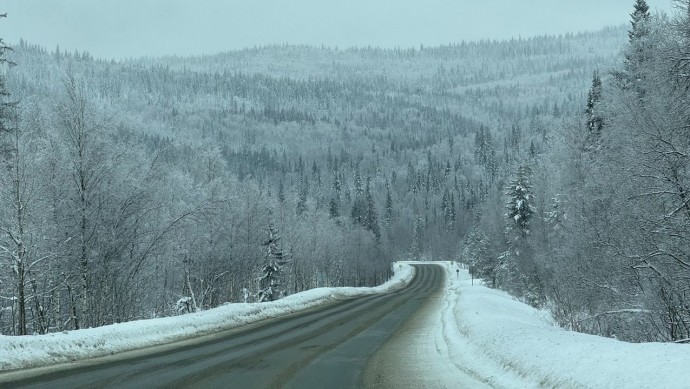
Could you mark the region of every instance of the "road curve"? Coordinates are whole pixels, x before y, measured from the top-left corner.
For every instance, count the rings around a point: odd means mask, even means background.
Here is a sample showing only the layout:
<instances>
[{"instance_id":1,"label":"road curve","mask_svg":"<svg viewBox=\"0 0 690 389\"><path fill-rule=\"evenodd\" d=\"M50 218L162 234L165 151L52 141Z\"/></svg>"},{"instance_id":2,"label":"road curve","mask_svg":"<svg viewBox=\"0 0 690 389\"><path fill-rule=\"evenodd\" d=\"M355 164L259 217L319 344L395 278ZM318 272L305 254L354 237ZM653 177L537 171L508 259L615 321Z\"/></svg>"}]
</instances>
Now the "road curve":
<instances>
[{"instance_id":1,"label":"road curve","mask_svg":"<svg viewBox=\"0 0 690 389\"><path fill-rule=\"evenodd\" d=\"M367 362L392 334L442 290L445 272L441 265L415 265L416 275L407 287L396 292L353 299L295 316L275 320L253 328L211 341L145 356L87 367L81 367L29 378L21 381L0 383L0 387L21 388L150 388L155 387L178 388L355 388L363 386L362 374Z\"/></svg>"}]
</instances>

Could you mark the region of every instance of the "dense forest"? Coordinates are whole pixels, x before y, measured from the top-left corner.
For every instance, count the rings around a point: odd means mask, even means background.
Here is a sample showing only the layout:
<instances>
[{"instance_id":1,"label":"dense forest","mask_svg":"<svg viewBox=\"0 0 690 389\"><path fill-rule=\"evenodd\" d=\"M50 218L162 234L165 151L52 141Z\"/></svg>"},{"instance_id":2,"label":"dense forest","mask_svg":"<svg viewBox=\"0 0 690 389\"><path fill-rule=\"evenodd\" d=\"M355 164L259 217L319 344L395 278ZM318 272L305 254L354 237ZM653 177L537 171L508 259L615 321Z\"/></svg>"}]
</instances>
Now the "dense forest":
<instances>
[{"instance_id":1,"label":"dense forest","mask_svg":"<svg viewBox=\"0 0 690 389\"><path fill-rule=\"evenodd\" d=\"M402 49L269 46L198 57L145 58L116 61L93 58L89 53L48 49L23 41L11 46L0 41L1 146L0 203L0 333L14 335L39 334L203 310L225 303L264 301L316 287L374 285L388 279L392 260L453 260L467 263L477 276L535 306L547 308L565 328L633 341L678 341L690 338L690 109L690 1L682 0L675 16L651 14L644 0L637 0L632 11L630 25L586 33Z\"/></svg>"}]
</instances>

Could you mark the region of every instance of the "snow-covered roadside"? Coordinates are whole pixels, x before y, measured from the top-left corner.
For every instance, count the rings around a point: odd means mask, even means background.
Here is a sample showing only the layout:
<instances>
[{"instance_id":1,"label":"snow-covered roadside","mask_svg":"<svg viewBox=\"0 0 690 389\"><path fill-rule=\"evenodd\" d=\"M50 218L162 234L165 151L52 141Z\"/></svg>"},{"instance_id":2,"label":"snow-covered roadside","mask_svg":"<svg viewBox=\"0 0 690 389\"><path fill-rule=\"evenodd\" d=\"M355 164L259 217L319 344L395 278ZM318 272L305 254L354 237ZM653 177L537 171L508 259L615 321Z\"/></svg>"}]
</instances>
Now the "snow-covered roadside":
<instances>
[{"instance_id":1,"label":"snow-covered roadside","mask_svg":"<svg viewBox=\"0 0 690 389\"><path fill-rule=\"evenodd\" d=\"M503 387L515 387L515 376L530 382L531 386L554 387L627 388L690 388L690 345L655 343L633 344L611 339L567 331L552 324L547 314L517 301L506 293L479 285L476 279L473 286L466 270L456 273L457 267L447 264L448 279L445 298L448 304L443 310L443 330L451 357L455 363L487 379L492 386ZM495 365L501 366L506 373L497 375Z\"/></svg>"},{"instance_id":2,"label":"snow-covered roadside","mask_svg":"<svg viewBox=\"0 0 690 389\"><path fill-rule=\"evenodd\" d=\"M180 316L137 321L94 328L46 335L17 337L7 336L0 336L0 374L4 371L51 365L79 360L101 357L123 352L167 344L216 333L228 330L267 319L282 316L355 297L395 291L407 285L414 276L414 268L408 264L400 262L393 265L395 275L391 280L377 287L365 288L344 287L340 288L319 288L292 295L276 301L264 303L229 304L202 312Z\"/></svg>"}]
</instances>

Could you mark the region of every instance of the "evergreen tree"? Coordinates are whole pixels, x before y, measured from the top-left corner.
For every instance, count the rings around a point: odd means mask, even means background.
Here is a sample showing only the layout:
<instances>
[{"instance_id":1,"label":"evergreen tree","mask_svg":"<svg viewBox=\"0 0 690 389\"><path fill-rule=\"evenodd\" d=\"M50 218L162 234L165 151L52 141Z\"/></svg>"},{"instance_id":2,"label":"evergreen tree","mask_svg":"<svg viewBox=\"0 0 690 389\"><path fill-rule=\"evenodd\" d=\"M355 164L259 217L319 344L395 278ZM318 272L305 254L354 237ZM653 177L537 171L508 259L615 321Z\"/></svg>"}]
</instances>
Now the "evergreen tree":
<instances>
[{"instance_id":1,"label":"evergreen tree","mask_svg":"<svg viewBox=\"0 0 690 389\"><path fill-rule=\"evenodd\" d=\"M492 281L492 287L496 287L496 275L500 263L497 257L489 252L489 239L480 228L476 228L469 233L465 239L465 243L463 253L465 260L473 269L476 275Z\"/></svg>"},{"instance_id":2,"label":"evergreen tree","mask_svg":"<svg viewBox=\"0 0 690 389\"><path fill-rule=\"evenodd\" d=\"M379 242L381 237L381 233L376 209L375 204L371 190L371 179L372 178L368 177L366 182L365 195L366 217L366 221L364 226L373 233L376 238L376 241Z\"/></svg>"},{"instance_id":3,"label":"evergreen tree","mask_svg":"<svg viewBox=\"0 0 690 389\"><path fill-rule=\"evenodd\" d=\"M354 182L355 192L356 197L361 197L364 193L364 188L361 176L358 169L355 172Z\"/></svg>"},{"instance_id":4,"label":"evergreen tree","mask_svg":"<svg viewBox=\"0 0 690 389\"><path fill-rule=\"evenodd\" d=\"M518 154L520 154L520 147L522 135L522 132L520 127L518 123L514 123L511 130L511 134L510 141L512 150L516 152Z\"/></svg>"},{"instance_id":5,"label":"evergreen tree","mask_svg":"<svg viewBox=\"0 0 690 389\"><path fill-rule=\"evenodd\" d=\"M507 212L504 216L510 220L509 227L510 230L517 230L519 237L526 238L530 232L529 228L531 220L536 210L532 203L533 201L533 196L531 191L532 187L530 180L531 178L531 169L527 166L521 165L518 170L517 176L508 184L506 195L509 196L509 201L506 206Z\"/></svg>"},{"instance_id":6,"label":"evergreen tree","mask_svg":"<svg viewBox=\"0 0 690 389\"><path fill-rule=\"evenodd\" d=\"M455 229L456 218L457 216L456 211L456 207L454 197L451 193L450 198L450 208L449 213L448 230L450 231L454 231Z\"/></svg>"},{"instance_id":7,"label":"evergreen tree","mask_svg":"<svg viewBox=\"0 0 690 389\"><path fill-rule=\"evenodd\" d=\"M277 192L278 199L281 204L284 204L285 202L285 196L284 183L282 179L279 181L278 194Z\"/></svg>"},{"instance_id":8,"label":"evergreen tree","mask_svg":"<svg viewBox=\"0 0 690 389\"><path fill-rule=\"evenodd\" d=\"M630 15L631 17L631 30L628 31L629 42L632 44L637 40L644 36L648 33L648 27L646 24L650 17L650 11L648 6L645 0L636 0L633 11Z\"/></svg>"},{"instance_id":9,"label":"evergreen tree","mask_svg":"<svg viewBox=\"0 0 690 389\"><path fill-rule=\"evenodd\" d=\"M602 97L602 83L598 71L594 71L592 82L592 85L588 93L588 95L585 113L586 113L586 126L588 130L588 138L594 137L599 135L604 125L603 119L600 113L601 109L600 105Z\"/></svg>"},{"instance_id":10,"label":"evergreen tree","mask_svg":"<svg viewBox=\"0 0 690 389\"><path fill-rule=\"evenodd\" d=\"M331 198L329 204L329 214L332 218L337 219L340 215L339 207L338 202L335 198Z\"/></svg>"},{"instance_id":11,"label":"evergreen tree","mask_svg":"<svg viewBox=\"0 0 690 389\"><path fill-rule=\"evenodd\" d=\"M387 191L386 200L384 218L384 223L389 227L392 223L393 206L393 202L390 191L389 187Z\"/></svg>"},{"instance_id":12,"label":"evergreen tree","mask_svg":"<svg viewBox=\"0 0 690 389\"><path fill-rule=\"evenodd\" d=\"M441 208L443 212L445 225L448 225L449 221L450 205L449 195L449 191L447 187L444 191L441 202Z\"/></svg>"},{"instance_id":13,"label":"evergreen tree","mask_svg":"<svg viewBox=\"0 0 690 389\"><path fill-rule=\"evenodd\" d=\"M280 293L279 289L281 285L280 278L281 268L288 262L280 247L280 240L281 238L271 222L268 226L269 237L263 244L266 248L264 259L264 264L261 270L262 274L259 284L260 289L258 293L259 302L274 301L280 297Z\"/></svg>"},{"instance_id":14,"label":"evergreen tree","mask_svg":"<svg viewBox=\"0 0 690 389\"><path fill-rule=\"evenodd\" d=\"M409 258L412 260L416 260L420 259L421 253L421 249L420 242L421 244L422 225L422 221L421 217L417 216L413 226L412 237L409 250Z\"/></svg>"},{"instance_id":15,"label":"evergreen tree","mask_svg":"<svg viewBox=\"0 0 690 389\"><path fill-rule=\"evenodd\" d=\"M307 210L307 202L309 186L309 182L307 177L302 176L300 180L300 191L298 200L296 210L297 215L300 215Z\"/></svg>"},{"instance_id":16,"label":"evergreen tree","mask_svg":"<svg viewBox=\"0 0 690 389\"><path fill-rule=\"evenodd\" d=\"M364 225L365 219L366 207L364 201L361 197L357 197L354 202L352 207L351 216L352 219L355 224Z\"/></svg>"},{"instance_id":17,"label":"evergreen tree","mask_svg":"<svg viewBox=\"0 0 690 389\"><path fill-rule=\"evenodd\" d=\"M337 169L333 171L333 180L332 178L333 184L333 190L337 199L340 200L341 196L342 186L342 182L337 170Z\"/></svg>"},{"instance_id":18,"label":"evergreen tree","mask_svg":"<svg viewBox=\"0 0 690 389\"><path fill-rule=\"evenodd\" d=\"M644 65L647 60L649 48L648 37L650 33L650 16L649 8L645 0L636 0L633 11L630 15L631 17L631 28L628 32L629 41L629 45L625 53L623 80L626 86L632 87L640 98L644 97L644 87L641 85L645 77L643 73Z\"/></svg>"}]
</instances>

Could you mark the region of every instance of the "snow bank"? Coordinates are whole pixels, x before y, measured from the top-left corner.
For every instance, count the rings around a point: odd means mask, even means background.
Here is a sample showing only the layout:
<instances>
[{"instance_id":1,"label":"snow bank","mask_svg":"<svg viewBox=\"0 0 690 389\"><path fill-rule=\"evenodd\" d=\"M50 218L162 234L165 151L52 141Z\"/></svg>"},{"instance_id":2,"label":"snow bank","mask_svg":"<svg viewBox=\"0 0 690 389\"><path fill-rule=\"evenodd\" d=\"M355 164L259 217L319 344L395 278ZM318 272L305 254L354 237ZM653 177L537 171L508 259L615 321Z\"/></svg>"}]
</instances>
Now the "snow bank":
<instances>
[{"instance_id":1,"label":"snow bank","mask_svg":"<svg viewBox=\"0 0 690 389\"><path fill-rule=\"evenodd\" d=\"M472 287L467 271L461 269L458 275L455 267L447 266L450 281L447 285L448 299L454 300L452 319L457 330L455 342L468 342L477 357L486 358L502 366L506 372L532 382L532 386L553 387L630 388L690 388L690 345L663 343L651 343L635 344L568 331L554 325L548 314L517 301L507 293L480 286L476 279ZM472 369L482 376L486 376L486 365L474 362ZM501 380L497 378L495 386L514 387L510 384L500 386Z\"/></svg>"},{"instance_id":2,"label":"snow bank","mask_svg":"<svg viewBox=\"0 0 690 389\"><path fill-rule=\"evenodd\" d=\"M420 328L415 328L421 341L403 342L414 347L414 355L422 352L425 363L419 377L429 376L452 387L461 376L473 380L473 387L526 388L530 387L591 388L690 388L690 346L664 343L631 344L610 339L566 331L554 325L548 315L517 301L506 293L481 286L477 279L472 286L467 270L459 269L455 263L441 263L448 271L444 298L435 300ZM414 277L414 270L408 261L394 264L395 276L388 282L375 288L320 288L293 295L274 302L258 304L231 304L199 313L113 325L90 329L38 336L14 337L0 336L0 372L31 367L53 365L179 342L228 330L266 319L289 314L354 297L394 291L404 287Z\"/></svg>"},{"instance_id":3,"label":"snow bank","mask_svg":"<svg viewBox=\"0 0 690 389\"><path fill-rule=\"evenodd\" d=\"M263 303L229 304L202 312L172 317L143 320L88 329L34 336L13 337L9 336L0 336L0 372L11 370L50 365L110 355L123 352L172 343L221 332L266 319L282 316L350 298L374 294L391 292L400 289L409 283L414 276L414 268L406 263L395 263L393 268L395 273L394 277L383 285L369 288L319 288L292 295L276 301Z\"/></svg>"}]
</instances>

